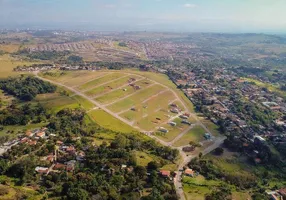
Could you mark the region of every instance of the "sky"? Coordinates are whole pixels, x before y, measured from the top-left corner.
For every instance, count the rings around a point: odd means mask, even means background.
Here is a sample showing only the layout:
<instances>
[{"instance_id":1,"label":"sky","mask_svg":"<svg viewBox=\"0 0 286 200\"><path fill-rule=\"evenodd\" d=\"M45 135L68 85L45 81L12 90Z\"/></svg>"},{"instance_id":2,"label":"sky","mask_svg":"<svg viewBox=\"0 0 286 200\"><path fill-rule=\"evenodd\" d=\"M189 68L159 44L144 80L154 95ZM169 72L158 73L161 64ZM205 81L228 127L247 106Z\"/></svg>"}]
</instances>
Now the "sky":
<instances>
[{"instance_id":1,"label":"sky","mask_svg":"<svg viewBox=\"0 0 286 200\"><path fill-rule=\"evenodd\" d=\"M286 32L286 0L0 0L0 28L45 28L80 29L104 31L164 31L187 32L268 32L279 33Z\"/></svg>"}]
</instances>

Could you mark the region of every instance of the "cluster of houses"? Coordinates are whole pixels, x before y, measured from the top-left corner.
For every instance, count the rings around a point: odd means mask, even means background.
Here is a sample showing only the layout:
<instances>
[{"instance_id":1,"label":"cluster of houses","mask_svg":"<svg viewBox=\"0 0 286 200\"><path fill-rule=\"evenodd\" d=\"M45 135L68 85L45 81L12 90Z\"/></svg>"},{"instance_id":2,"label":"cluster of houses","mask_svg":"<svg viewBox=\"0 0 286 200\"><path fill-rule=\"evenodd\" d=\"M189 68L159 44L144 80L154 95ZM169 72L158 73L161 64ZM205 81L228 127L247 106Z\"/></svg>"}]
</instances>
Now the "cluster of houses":
<instances>
[{"instance_id":1,"label":"cluster of houses","mask_svg":"<svg viewBox=\"0 0 286 200\"><path fill-rule=\"evenodd\" d=\"M26 131L26 133L18 138L8 142L4 143L3 146L0 146L0 155L4 154L7 151L13 146L20 144L29 144L27 145L32 146L36 145L39 139L46 139L50 136L53 136L53 134L50 134L49 136L46 134L47 128L43 127L45 128L30 130Z\"/></svg>"},{"instance_id":2,"label":"cluster of houses","mask_svg":"<svg viewBox=\"0 0 286 200\"><path fill-rule=\"evenodd\" d=\"M276 134L274 125L281 127L281 129L286 130L286 118L282 116L286 113L286 104L284 99L269 91L251 82L251 79L243 79L239 77L233 72L224 68L214 68L207 72L206 70L202 69L195 71L178 70L173 73L169 73L170 77L176 85L181 87L187 97L196 105L204 104L204 106L210 114L210 119L216 124L222 120L227 123L226 131L231 132L240 132L243 134L247 134L249 141L254 139L254 136L259 135L264 138L268 138L277 143L286 143L286 134ZM235 112L234 110L235 101L242 97L251 104L261 109L268 109L272 112L277 112L277 119L267 126L267 128L261 124L253 129L248 122L248 118L242 113ZM205 74L212 74L210 78L206 78ZM249 77L252 78L258 79L258 77Z\"/></svg>"},{"instance_id":3,"label":"cluster of houses","mask_svg":"<svg viewBox=\"0 0 286 200\"><path fill-rule=\"evenodd\" d=\"M268 196L270 200L282 200L286 199L286 188L281 188L281 189L274 191L266 191L266 195Z\"/></svg>"},{"instance_id":4,"label":"cluster of houses","mask_svg":"<svg viewBox=\"0 0 286 200\"><path fill-rule=\"evenodd\" d=\"M189 168L185 168L184 170L183 168L183 175L186 176L191 177L195 177L199 175L199 173L195 171L194 170ZM162 177L169 178L171 180L174 178L171 175L171 171L167 170L163 170L163 169L159 171L159 173Z\"/></svg>"},{"instance_id":5,"label":"cluster of houses","mask_svg":"<svg viewBox=\"0 0 286 200\"><path fill-rule=\"evenodd\" d=\"M26 66L19 66L15 68L14 67L14 71L22 71L27 72L38 71L42 71L59 70L65 70L69 71L76 70L87 70L91 71L96 70L101 70L102 68L91 64L75 65L69 65L65 64L59 65L48 65L50 64L45 65L39 64L41 65L34 64L36 65Z\"/></svg>"},{"instance_id":6,"label":"cluster of houses","mask_svg":"<svg viewBox=\"0 0 286 200\"><path fill-rule=\"evenodd\" d=\"M57 141L55 147L55 151L51 154L48 155L41 158L41 160L47 161L50 165L49 167L37 166L35 169L36 172L42 175L46 175L50 173L50 172L54 172L56 173L61 171L72 172L74 171L76 164L81 162L85 160L85 152L83 151L79 151L72 145L67 145L63 142L61 141ZM74 159L69 159L72 158Z\"/></svg>"}]
</instances>

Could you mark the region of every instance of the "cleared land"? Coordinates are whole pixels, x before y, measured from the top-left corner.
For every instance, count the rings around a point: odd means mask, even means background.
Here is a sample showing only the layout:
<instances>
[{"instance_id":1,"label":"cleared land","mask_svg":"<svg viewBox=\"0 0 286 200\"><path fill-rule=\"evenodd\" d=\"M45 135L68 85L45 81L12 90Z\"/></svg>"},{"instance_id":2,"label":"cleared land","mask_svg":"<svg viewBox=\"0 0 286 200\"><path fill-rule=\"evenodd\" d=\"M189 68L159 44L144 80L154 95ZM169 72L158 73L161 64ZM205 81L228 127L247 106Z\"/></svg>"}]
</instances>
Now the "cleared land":
<instances>
[{"instance_id":1,"label":"cleared land","mask_svg":"<svg viewBox=\"0 0 286 200\"><path fill-rule=\"evenodd\" d=\"M123 76L125 76L125 74L121 73L110 73L98 78L96 78L93 80L77 87L80 91L85 90L87 90L95 87L100 84L104 84L109 81L111 81L115 79L119 78Z\"/></svg>"},{"instance_id":2,"label":"cleared land","mask_svg":"<svg viewBox=\"0 0 286 200\"><path fill-rule=\"evenodd\" d=\"M151 86L151 87L140 90L136 95L133 95L128 98L127 98L115 103L108 107L111 111L115 112L119 112L135 106L136 108L136 105L140 105L143 101L152 96L166 89L161 86L156 84L156 85Z\"/></svg>"},{"instance_id":3,"label":"cleared land","mask_svg":"<svg viewBox=\"0 0 286 200\"><path fill-rule=\"evenodd\" d=\"M136 130L133 128L121 121L115 118L104 111L102 110L94 110L88 113L91 118L98 124L101 126L114 131L117 131L130 133L131 132Z\"/></svg>"},{"instance_id":4,"label":"cleared land","mask_svg":"<svg viewBox=\"0 0 286 200\"><path fill-rule=\"evenodd\" d=\"M73 88L75 94L65 98L61 96L54 100L47 101L47 106L57 105L59 109L64 101L70 106L80 106L87 110L91 119L101 126L115 131L124 132L130 132L134 130L138 130L142 132L156 132L155 136L163 142L171 142L176 138L176 145L187 145L191 140L199 142L204 140L203 133L207 132L206 129L209 128L217 134L215 126L207 120L199 119L204 125L198 123L194 128L189 131L190 125L184 124L178 116L189 111L193 112L193 105L185 96L168 78L166 75L148 72L142 72L135 70L129 70L113 71L104 70L99 72L83 71L63 72L56 72L56 75L46 73L44 77L59 82L62 84ZM190 115L188 121L193 124L197 123L196 119ZM158 133L161 126L167 129L169 133ZM177 112L170 112L174 108L169 104L176 104ZM176 122L176 126L171 126L169 122Z\"/></svg>"},{"instance_id":5,"label":"cleared land","mask_svg":"<svg viewBox=\"0 0 286 200\"><path fill-rule=\"evenodd\" d=\"M188 145L190 141L197 142L203 141L204 139L204 135L205 131L202 127L198 126L196 126L193 128L179 139L177 142L175 142L174 146L178 146L176 147Z\"/></svg>"}]
</instances>

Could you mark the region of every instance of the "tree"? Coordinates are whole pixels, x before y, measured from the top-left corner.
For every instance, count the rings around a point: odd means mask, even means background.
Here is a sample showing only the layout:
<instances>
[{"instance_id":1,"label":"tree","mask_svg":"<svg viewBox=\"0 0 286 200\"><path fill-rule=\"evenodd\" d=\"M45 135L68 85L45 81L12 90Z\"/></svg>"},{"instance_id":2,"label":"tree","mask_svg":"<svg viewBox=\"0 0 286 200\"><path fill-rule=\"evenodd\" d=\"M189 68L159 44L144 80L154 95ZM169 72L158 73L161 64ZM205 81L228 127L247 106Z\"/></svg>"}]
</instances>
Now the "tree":
<instances>
[{"instance_id":1,"label":"tree","mask_svg":"<svg viewBox=\"0 0 286 200\"><path fill-rule=\"evenodd\" d=\"M222 155L224 153L224 149L220 147L219 147L215 149L214 152L216 155Z\"/></svg>"},{"instance_id":2,"label":"tree","mask_svg":"<svg viewBox=\"0 0 286 200\"><path fill-rule=\"evenodd\" d=\"M0 161L0 173L1 175L5 174L8 168L8 164L7 161L1 158Z\"/></svg>"},{"instance_id":3,"label":"tree","mask_svg":"<svg viewBox=\"0 0 286 200\"><path fill-rule=\"evenodd\" d=\"M87 191L83 189L77 188L70 188L67 194L67 198L70 200L87 200L89 199L89 195Z\"/></svg>"},{"instance_id":4,"label":"tree","mask_svg":"<svg viewBox=\"0 0 286 200\"><path fill-rule=\"evenodd\" d=\"M112 176L112 177L110 181L111 185L115 187L116 187L117 190L119 190L123 184L124 180L125 179L121 176L119 175L116 175Z\"/></svg>"},{"instance_id":5,"label":"tree","mask_svg":"<svg viewBox=\"0 0 286 200\"><path fill-rule=\"evenodd\" d=\"M147 169L151 171L156 170L158 170L159 166L159 164L157 163L158 162L152 161L148 163L147 168Z\"/></svg>"},{"instance_id":6,"label":"tree","mask_svg":"<svg viewBox=\"0 0 286 200\"><path fill-rule=\"evenodd\" d=\"M124 135L120 134L118 134L115 138L113 142L111 143L111 147L114 148L124 148L122 149L126 148L127 144L128 146L128 140Z\"/></svg>"},{"instance_id":7,"label":"tree","mask_svg":"<svg viewBox=\"0 0 286 200\"><path fill-rule=\"evenodd\" d=\"M142 179L145 177L147 172L145 167L141 166L136 166L134 169L134 173Z\"/></svg>"}]
</instances>

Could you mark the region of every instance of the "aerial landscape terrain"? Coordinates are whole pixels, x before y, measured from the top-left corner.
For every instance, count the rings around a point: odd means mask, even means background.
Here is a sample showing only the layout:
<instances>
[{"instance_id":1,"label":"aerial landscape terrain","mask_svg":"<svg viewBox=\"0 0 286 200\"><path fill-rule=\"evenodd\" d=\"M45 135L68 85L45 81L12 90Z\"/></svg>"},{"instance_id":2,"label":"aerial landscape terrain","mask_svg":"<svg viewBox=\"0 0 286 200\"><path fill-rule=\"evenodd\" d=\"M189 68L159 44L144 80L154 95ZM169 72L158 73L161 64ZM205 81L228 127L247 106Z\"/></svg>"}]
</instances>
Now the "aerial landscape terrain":
<instances>
[{"instance_id":1,"label":"aerial landscape terrain","mask_svg":"<svg viewBox=\"0 0 286 200\"><path fill-rule=\"evenodd\" d=\"M286 35L257 34L138 32L113 32L42 30L1 30L0 38L0 199L126 199L157 199L222 200L226 199L241 200L253 199L257 200L286 198L286 144L286 69Z\"/></svg>"}]
</instances>

